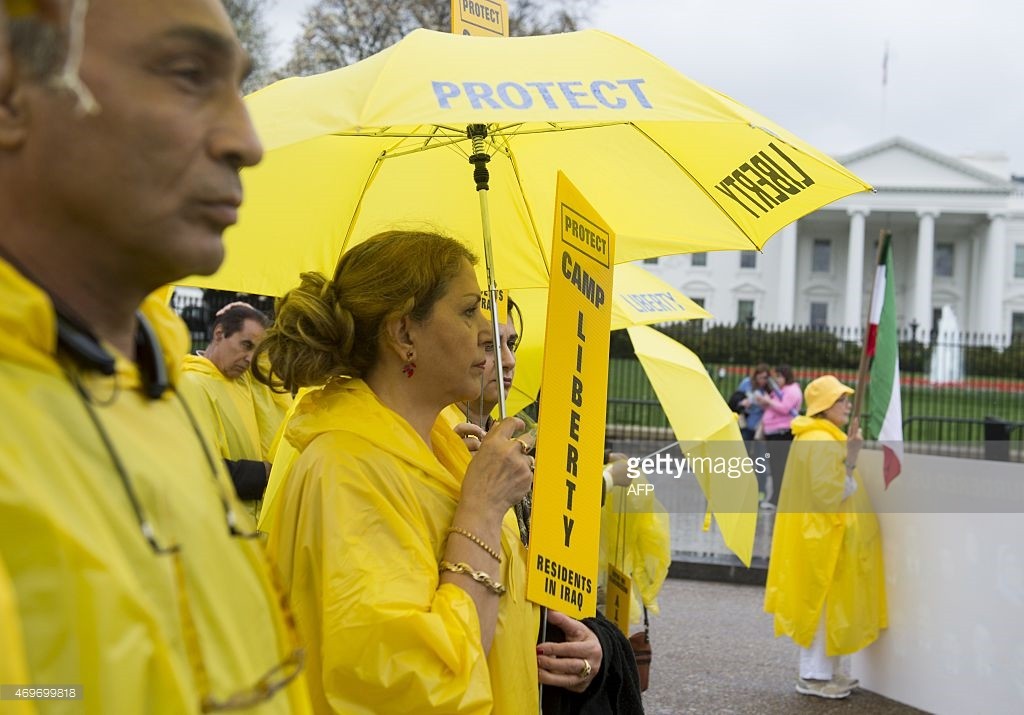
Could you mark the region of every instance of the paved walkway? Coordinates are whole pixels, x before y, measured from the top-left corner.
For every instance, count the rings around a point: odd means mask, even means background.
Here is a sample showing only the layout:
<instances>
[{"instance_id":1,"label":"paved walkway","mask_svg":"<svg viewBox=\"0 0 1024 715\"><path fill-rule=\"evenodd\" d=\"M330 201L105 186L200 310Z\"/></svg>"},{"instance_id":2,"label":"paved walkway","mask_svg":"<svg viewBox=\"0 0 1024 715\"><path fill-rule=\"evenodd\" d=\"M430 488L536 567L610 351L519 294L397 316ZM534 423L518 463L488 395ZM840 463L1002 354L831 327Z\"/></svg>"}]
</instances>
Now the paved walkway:
<instances>
[{"instance_id":1,"label":"paved walkway","mask_svg":"<svg viewBox=\"0 0 1024 715\"><path fill-rule=\"evenodd\" d=\"M691 713L731 715L785 713L866 713L886 715L923 712L859 688L846 700L830 701L795 693L798 653L795 645L786 638L773 639L771 617L763 612L763 587L676 579L668 579L660 595L661 615L651 618L653 656L650 687L644 697L646 713L650 715L672 715Z\"/></svg>"}]
</instances>

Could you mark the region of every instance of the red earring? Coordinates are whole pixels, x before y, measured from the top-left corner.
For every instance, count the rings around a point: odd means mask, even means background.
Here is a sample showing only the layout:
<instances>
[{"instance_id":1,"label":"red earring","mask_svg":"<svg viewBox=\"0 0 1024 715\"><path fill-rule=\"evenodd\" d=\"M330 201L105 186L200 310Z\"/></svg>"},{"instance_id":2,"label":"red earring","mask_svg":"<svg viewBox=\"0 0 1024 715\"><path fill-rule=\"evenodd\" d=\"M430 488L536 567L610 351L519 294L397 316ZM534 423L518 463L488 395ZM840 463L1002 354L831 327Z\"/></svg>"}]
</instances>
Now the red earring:
<instances>
[{"instance_id":1,"label":"red earring","mask_svg":"<svg viewBox=\"0 0 1024 715\"><path fill-rule=\"evenodd\" d=\"M416 366L415 362L412 359L414 354L412 350L407 353L407 361L402 367L402 371L408 379L413 376Z\"/></svg>"}]
</instances>

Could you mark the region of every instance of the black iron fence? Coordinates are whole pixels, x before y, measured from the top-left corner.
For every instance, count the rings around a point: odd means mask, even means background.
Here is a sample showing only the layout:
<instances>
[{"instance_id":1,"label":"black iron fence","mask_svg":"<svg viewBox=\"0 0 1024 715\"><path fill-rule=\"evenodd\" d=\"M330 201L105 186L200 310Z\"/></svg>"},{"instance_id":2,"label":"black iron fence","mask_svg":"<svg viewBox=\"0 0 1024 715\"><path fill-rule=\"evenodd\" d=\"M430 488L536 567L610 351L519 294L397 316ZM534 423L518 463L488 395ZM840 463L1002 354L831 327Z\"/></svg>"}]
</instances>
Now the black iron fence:
<instances>
[{"instance_id":1,"label":"black iron fence","mask_svg":"<svg viewBox=\"0 0 1024 715\"><path fill-rule=\"evenodd\" d=\"M1024 443L1024 335L1003 336L972 333L941 333L905 328L898 333L905 440L919 444L920 449L950 452L965 456L1020 459ZM698 354L723 396L729 396L758 363L792 365L797 380L803 384L827 372L856 388L863 329L804 327L739 324L704 326L699 323L681 323L662 327L663 331ZM626 332L613 333L609 385L609 423L622 438L637 437L668 426L667 418L634 354Z\"/></svg>"},{"instance_id":2,"label":"black iron fence","mask_svg":"<svg viewBox=\"0 0 1024 715\"><path fill-rule=\"evenodd\" d=\"M171 306L186 323L192 339L193 349L203 349L209 341L209 327L217 312L226 305L235 301L243 301L273 317L274 298L266 296L208 289L176 288L172 297Z\"/></svg>"},{"instance_id":3,"label":"black iron fence","mask_svg":"<svg viewBox=\"0 0 1024 715\"><path fill-rule=\"evenodd\" d=\"M1010 336L969 333L930 332L909 327L898 332L905 439L922 449L973 456L1020 459L1024 446L1024 333ZM740 324L708 326L696 321L665 326L660 329L699 355L722 395L728 397L758 363L791 365L801 385L827 372L856 388L863 329ZM666 415L634 353L625 330L611 334L608 412L609 435L614 439L672 439ZM243 300L273 316L273 298L224 291L176 290L171 304L187 323L196 349L208 343L208 326L219 309L232 301Z\"/></svg>"}]
</instances>

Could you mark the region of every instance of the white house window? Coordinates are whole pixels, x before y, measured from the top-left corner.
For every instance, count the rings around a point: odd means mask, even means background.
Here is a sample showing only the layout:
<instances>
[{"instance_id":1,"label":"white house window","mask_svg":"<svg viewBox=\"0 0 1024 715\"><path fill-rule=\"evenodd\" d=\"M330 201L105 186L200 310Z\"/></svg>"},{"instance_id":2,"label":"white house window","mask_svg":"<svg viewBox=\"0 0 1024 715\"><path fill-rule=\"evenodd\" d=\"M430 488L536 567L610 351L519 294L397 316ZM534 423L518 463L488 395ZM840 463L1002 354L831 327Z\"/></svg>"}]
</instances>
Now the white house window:
<instances>
[{"instance_id":1,"label":"white house window","mask_svg":"<svg viewBox=\"0 0 1024 715\"><path fill-rule=\"evenodd\" d=\"M1017 244L1015 247L1014 272L1014 278L1024 278L1024 244Z\"/></svg>"},{"instance_id":2,"label":"white house window","mask_svg":"<svg viewBox=\"0 0 1024 715\"><path fill-rule=\"evenodd\" d=\"M737 323L744 323L752 321L754 317L754 308L755 304L753 300L739 300L737 303Z\"/></svg>"},{"instance_id":3,"label":"white house window","mask_svg":"<svg viewBox=\"0 0 1024 715\"><path fill-rule=\"evenodd\" d=\"M756 269L757 251L740 251L740 268L745 269Z\"/></svg>"},{"instance_id":4,"label":"white house window","mask_svg":"<svg viewBox=\"0 0 1024 715\"><path fill-rule=\"evenodd\" d=\"M954 266L954 247L952 243L936 243L934 251L934 275L938 277L952 277Z\"/></svg>"},{"instance_id":5,"label":"white house window","mask_svg":"<svg viewBox=\"0 0 1024 715\"><path fill-rule=\"evenodd\" d=\"M812 302L810 305L810 324L812 328L823 328L828 326L828 304L823 302Z\"/></svg>"},{"instance_id":6,"label":"white house window","mask_svg":"<svg viewBox=\"0 0 1024 715\"><path fill-rule=\"evenodd\" d=\"M1019 339L1024 338L1024 312L1012 312L1011 331L1012 335Z\"/></svg>"},{"instance_id":7,"label":"white house window","mask_svg":"<svg viewBox=\"0 0 1024 715\"><path fill-rule=\"evenodd\" d=\"M832 243L830 239L819 239L814 239L812 254L812 272L817 273L829 273L831 270L831 251Z\"/></svg>"},{"instance_id":8,"label":"white house window","mask_svg":"<svg viewBox=\"0 0 1024 715\"><path fill-rule=\"evenodd\" d=\"M660 258L656 257L652 257L654 258L645 258L643 261L644 264L658 264Z\"/></svg>"},{"instance_id":9,"label":"white house window","mask_svg":"<svg viewBox=\"0 0 1024 715\"><path fill-rule=\"evenodd\" d=\"M707 252L699 252L691 254L691 265L696 267L697 266L707 266Z\"/></svg>"}]
</instances>

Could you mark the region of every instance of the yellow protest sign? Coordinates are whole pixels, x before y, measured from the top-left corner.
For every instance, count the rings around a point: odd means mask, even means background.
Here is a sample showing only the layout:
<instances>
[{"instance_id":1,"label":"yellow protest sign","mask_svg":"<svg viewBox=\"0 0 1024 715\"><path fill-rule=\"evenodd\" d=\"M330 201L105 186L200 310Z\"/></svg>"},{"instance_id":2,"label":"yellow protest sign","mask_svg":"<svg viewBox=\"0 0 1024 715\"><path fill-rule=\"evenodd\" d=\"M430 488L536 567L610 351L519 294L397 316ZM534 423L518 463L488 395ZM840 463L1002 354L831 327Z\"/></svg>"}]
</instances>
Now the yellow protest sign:
<instances>
[{"instance_id":1,"label":"yellow protest sign","mask_svg":"<svg viewBox=\"0 0 1024 715\"><path fill-rule=\"evenodd\" d=\"M506 0L451 0L451 20L452 34L456 34L491 37L509 37L509 31L508 6Z\"/></svg>"},{"instance_id":2,"label":"yellow protest sign","mask_svg":"<svg viewBox=\"0 0 1024 715\"><path fill-rule=\"evenodd\" d=\"M628 575L621 571L613 564L609 564L607 570L605 614L620 630L628 638L629 636L631 579Z\"/></svg>"},{"instance_id":3,"label":"yellow protest sign","mask_svg":"<svg viewBox=\"0 0 1024 715\"><path fill-rule=\"evenodd\" d=\"M496 302L498 309L498 317L499 325L503 325L507 323L508 319L508 292L503 289L496 289ZM489 318L491 313L490 300L490 294L489 290L481 291L481 309Z\"/></svg>"},{"instance_id":4,"label":"yellow protest sign","mask_svg":"<svg viewBox=\"0 0 1024 715\"><path fill-rule=\"evenodd\" d=\"M614 247L614 234L562 172L558 172L557 185L539 423L527 583L528 599L577 618L595 615L601 507L602 477Z\"/></svg>"}]
</instances>

